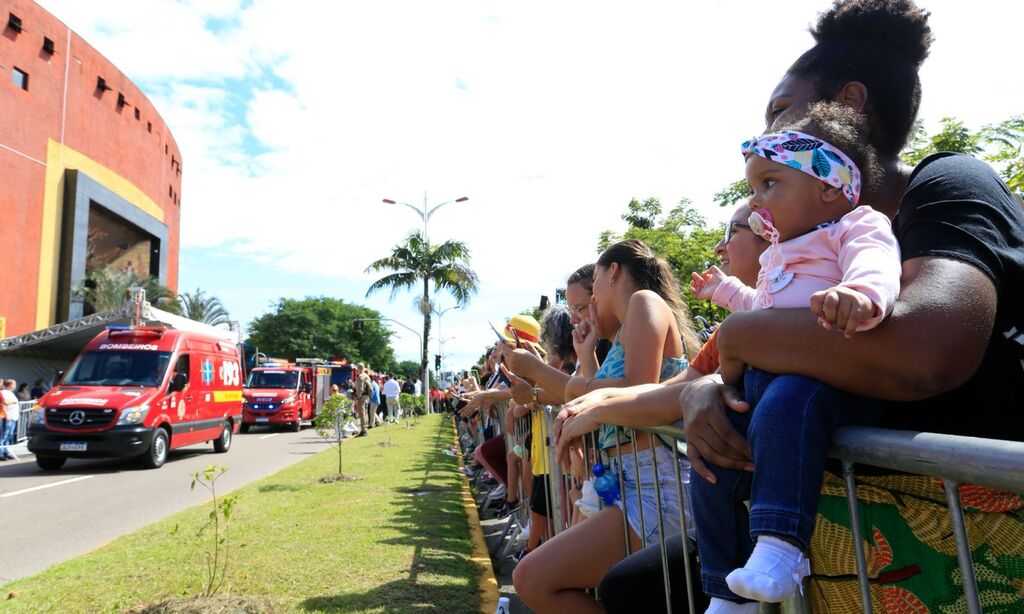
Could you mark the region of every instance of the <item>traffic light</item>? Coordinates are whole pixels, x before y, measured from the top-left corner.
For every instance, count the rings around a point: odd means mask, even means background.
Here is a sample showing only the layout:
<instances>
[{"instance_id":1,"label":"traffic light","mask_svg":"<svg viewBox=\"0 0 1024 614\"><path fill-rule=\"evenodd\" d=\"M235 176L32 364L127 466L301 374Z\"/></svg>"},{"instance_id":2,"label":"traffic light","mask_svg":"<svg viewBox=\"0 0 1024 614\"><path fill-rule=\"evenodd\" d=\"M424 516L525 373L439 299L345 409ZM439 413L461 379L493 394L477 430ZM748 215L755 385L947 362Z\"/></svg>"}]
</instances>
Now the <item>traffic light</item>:
<instances>
[{"instance_id":1,"label":"traffic light","mask_svg":"<svg viewBox=\"0 0 1024 614\"><path fill-rule=\"evenodd\" d=\"M352 327L354 331L359 331L363 330L363 325L364 323L362 319L356 319L353 321L353 325Z\"/></svg>"},{"instance_id":2,"label":"traffic light","mask_svg":"<svg viewBox=\"0 0 1024 614\"><path fill-rule=\"evenodd\" d=\"M435 355L435 370L440 371L441 367L441 355Z\"/></svg>"}]
</instances>

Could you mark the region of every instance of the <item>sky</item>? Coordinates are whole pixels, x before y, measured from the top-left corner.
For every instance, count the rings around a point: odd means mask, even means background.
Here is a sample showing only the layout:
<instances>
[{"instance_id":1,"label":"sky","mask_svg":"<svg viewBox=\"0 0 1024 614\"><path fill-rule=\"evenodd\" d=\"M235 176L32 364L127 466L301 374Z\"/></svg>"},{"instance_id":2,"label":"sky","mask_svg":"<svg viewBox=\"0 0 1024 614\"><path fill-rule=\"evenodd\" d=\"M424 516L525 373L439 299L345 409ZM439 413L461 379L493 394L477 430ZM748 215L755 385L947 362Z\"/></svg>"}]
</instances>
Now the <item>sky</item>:
<instances>
[{"instance_id":1,"label":"sky","mask_svg":"<svg viewBox=\"0 0 1024 614\"><path fill-rule=\"evenodd\" d=\"M486 321L498 324L555 292L573 270L595 259L599 232L625 229L620 216L631 198L658 197L666 208L687 197L714 223L729 217L711 201L713 193L743 175L738 143L762 131L766 99L790 63L813 43L806 27L831 3L825 0L690 2L567 2L419 1L330 2L259 0L39 0L41 4L97 48L145 92L167 123L183 154L180 292L201 288L217 296L243 326L267 311L282 297L330 296L366 305L415 330L423 329L413 293L364 295L376 277L363 270L422 224L419 215L384 198L423 207L468 196L468 202L445 205L429 220L430 241L465 240L480 280L479 294L463 309L450 310L434 328L430 353L444 352L446 368L469 367L493 339ZM932 129L943 116L957 116L974 129L1024 111L1024 82L1013 72L1024 6L1011 2L926 0L936 41L921 73L924 92L920 117ZM418 339L399 325L391 325L397 359L419 360ZM443 292L435 301L442 310L456 304Z\"/></svg>"}]
</instances>

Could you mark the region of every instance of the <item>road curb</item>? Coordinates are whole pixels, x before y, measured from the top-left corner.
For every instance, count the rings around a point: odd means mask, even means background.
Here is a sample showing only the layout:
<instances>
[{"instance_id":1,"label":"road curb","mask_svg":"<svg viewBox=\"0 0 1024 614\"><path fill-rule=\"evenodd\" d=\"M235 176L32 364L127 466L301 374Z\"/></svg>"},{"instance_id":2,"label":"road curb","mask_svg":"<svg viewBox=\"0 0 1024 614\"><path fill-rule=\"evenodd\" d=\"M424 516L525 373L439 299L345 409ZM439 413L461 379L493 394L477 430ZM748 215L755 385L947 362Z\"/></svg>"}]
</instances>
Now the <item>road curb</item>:
<instances>
[{"instance_id":1,"label":"road curb","mask_svg":"<svg viewBox=\"0 0 1024 614\"><path fill-rule=\"evenodd\" d=\"M471 493L468 477L460 471L461 498L465 509L472 542L470 560L479 566L481 571L478 584L478 592L480 599L480 614L492 614L497 609L499 593L499 588L485 540L475 500ZM453 418L452 423L454 444L459 466L465 466L461 448L459 444L457 426Z\"/></svg>"}]
</instances>

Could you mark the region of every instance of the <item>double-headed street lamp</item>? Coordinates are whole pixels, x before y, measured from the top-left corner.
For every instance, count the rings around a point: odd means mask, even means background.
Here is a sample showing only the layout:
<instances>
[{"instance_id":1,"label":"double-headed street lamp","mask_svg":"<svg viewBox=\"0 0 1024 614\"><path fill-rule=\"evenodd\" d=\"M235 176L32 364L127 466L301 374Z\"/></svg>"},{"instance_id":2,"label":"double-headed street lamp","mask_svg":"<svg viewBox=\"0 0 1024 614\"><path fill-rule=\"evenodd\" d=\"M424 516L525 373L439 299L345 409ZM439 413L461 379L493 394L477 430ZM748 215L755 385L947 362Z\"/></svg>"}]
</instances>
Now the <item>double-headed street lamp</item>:
<instances>
[{"instance_id":1,"label":"double-headed street lamp","mask_svg":"<svg viewBox=\"0 0 1024 614\"><path fill-rule=\"evenodd\" d=\"M423 242L429 245L428 234L428 222L433 215L438 210L444 206L453 203L459 203L468 201L469 197L465 196L452 200L439 203L431 207L428 204L426 191L425 191L422 208L408 203L386 198L382 199L382 203L393 205L402 205L408 207L421 217L423 224ZM426 346L421 344L422 350L421 364L423 365L424 371L423 390L427 396L430 386L430 381L426 376L429 372L426 366L428 362L427 350ZM424 326L426 331L426 319L430 317L430 307L425 304L422 308L425 321Z\"/></svg>"},{"instance_id":2,"label":"double-headed street lamp","mask_svg":"<svg viewBox=\"0 0 1024 614\"><path fill-rule=\"evenodd\" d=\"M466 196L461 197L454 200L442 202L431 207L428 206L427 198L427 194L424 192L424 199L422 208L416 206L405 202L401 202L386 198L381 200L386 204L396 205L397 204L403 205L411 209L419 215L423 221L424 241L427 242L428 236L427 227L428 229L428 221L437 210L448 204L465 202L470 199Z\"/></svg>"}]
</instances>

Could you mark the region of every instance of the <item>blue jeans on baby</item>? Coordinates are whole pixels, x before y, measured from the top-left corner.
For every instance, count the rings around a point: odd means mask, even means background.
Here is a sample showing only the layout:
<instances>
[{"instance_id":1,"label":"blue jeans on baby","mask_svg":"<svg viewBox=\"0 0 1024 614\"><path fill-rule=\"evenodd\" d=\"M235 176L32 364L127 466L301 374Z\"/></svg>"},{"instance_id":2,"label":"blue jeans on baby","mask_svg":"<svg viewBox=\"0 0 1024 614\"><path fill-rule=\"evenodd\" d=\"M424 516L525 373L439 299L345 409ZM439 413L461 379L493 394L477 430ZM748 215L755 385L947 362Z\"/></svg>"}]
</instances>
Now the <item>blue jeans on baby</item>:
<instances>
[{"instance_id":1,"label":"blue jeans on baby","mask_svg":"<svg viewBox=\"0 0 1024 614\"><path fill-rule=\"evenodd\" d=\"M833 432L840 426L870 424L875 420L880 405L878 401L843 392L815 380L795 375L778 375L751 368L744 375L744 397L753 408L744 414L726 410L733 425L747 437L754 461L755 472L727 469L707 463L719 482L712 485L694 471L690 479L704 592L708 595L738 602L747 601L731 592L725 581L725 576L746 563L758 535L769 535L794 541L807 551L813 531L828 447ZM751 502L749 514L744 502L748 498Z\"/></svg>"}]
</instances>

